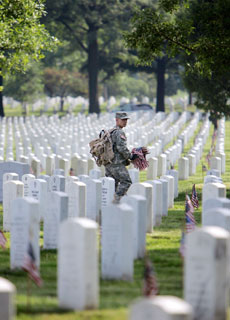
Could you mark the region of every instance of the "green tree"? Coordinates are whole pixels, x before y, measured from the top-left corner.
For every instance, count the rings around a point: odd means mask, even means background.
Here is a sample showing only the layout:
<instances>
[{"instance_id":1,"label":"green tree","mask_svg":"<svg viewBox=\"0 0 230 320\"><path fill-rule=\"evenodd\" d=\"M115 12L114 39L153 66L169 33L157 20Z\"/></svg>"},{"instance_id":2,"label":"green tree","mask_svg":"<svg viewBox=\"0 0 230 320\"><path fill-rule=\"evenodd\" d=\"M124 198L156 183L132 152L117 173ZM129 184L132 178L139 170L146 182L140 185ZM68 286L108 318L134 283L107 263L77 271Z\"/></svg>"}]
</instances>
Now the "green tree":
<instances>
[{"instance_id":1,"label":"green tree","mask_svg":"<svg viewBox=\"0 0 230 320\"><path fill-rule=\"evenodd\" d=\"M131 18L132 9L135 4L143 4L149 1L143 1L134 0L130 1L112 0L65 0L67 1L56 0L58 1L46 0L46 7L48 14L44 21L51 32L55 32L58 37L71 43L73 51L79 50L85 54L87 59L84 67L87 71L88 75L89 101L89 113L95 112L99 114L98 93L98 82L100 69L106 73L106 78L113 76L124 56L124 46L121 40L123 31L127 29L130 16Z\"/></svg>"},{"instance_id":2,"label":"green tree","mask_svg":"<svg viewBox=\"0 0 230 320\"><path fill-rule=\"evenodd\" d=\"M2 0L0 3L0 77L1 75L0 84L1 85L0 92L0 116L4 116L4 110L2 100L2 91L3 81L2 77L7 73L13 71L24 71L31 60L37 60L43 58L43 51L52 49L57 41L56 38L50 36L50 35L45 28L40 22L40 18L45 14L43 0L39 1L31 0Z\"/></svg>"},{"instance_id":3,"label":"green tree","mask_svg":"<svg viewBox=\"0 0 230 320\"><path fill-rule=\"evenodd\" d=\"M44 94L44 88L42 76L42 71L40 63L31 63L27 68L27 70L23 73L18 72L11 75L6 76L5 80L5 84L3 90L3 94L6 96L11 97L20 102L21 102L24 112L26 113L28 103L33 103Z\"/></svg>"},{"instance_id":4,"label":"green tree","mask_svg":"<svg viewBox=\"0 0 230 320\"><path fill-rule=\"evenodd\" d=\"M230 22L229 17L230 1L222 0L192 0L182 1L176 0L172 1L166 0L160 0L158 9L150 8L137 11L133 21L132 29L130 33L126 35L126 41L128 46L139 50L140 62L149 64L166 51L169 56L174 56L181 53L184 58L185 70L188 76L191 75L194 80L192 88L197 93L198 99L197 106L201 107L207 110L221 114L218 110L221 105L222 114L228 114L230 107L226 104L230 91L228 83L223 81L228 80L230 56ZM211 102L205 90L208 86L212 92L215 93L215 99ZM217 102L217 97L219 97L215 109L213 101ZM225 84L223 88L221 84Z\"/></svg>"},{"instance_id":5,"label":"green tree","mask_svg":"<svg viewBox=\"0 0 230 320\"><path fill-rule=\"evenodd\" d=\"M56 96L60 97L60 111L63 111L65 98L69 95L76 96L80 95L85 96L87 91L87 82L84 76L77 72L71 72L66 69L60 69L62 70L51 68L46 68L44 71L44 78L45 92L48 96L52 97L56 97Z\"/></svg>"}]
</instances>

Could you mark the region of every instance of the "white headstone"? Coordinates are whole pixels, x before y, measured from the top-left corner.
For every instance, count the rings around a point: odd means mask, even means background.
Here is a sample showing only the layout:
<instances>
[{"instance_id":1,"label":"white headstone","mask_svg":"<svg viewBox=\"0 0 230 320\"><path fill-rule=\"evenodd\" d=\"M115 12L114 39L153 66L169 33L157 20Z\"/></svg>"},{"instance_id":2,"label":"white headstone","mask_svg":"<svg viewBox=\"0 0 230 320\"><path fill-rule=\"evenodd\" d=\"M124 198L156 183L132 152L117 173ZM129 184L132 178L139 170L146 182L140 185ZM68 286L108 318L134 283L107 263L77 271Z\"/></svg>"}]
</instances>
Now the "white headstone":
<instances>
[{"instance_id":1,"label":"white headstone","mask_svg":"<svg viewBox=\"0 0 230 320\"><path fill-rule=\"evenodd\" d=\"M159 180L162 184L162 213L163 216L168 216L168 202L169 192L169 188L168 186L169 182L165 179L159 179Z\"/></svg>"},{"instance_id":2,"label":"white headstone","mask_svg":"<svg viewBox=\"0 0 230 320\"><path fill-rule=\"evenodd\" d=\"M15 313L16 309L15 305L16 291L16 287L8 280L1 277L0 278L0 319L5 320L11 320L15 319Z\"/></svg>"},{"instance_id":3,"label":"white headstone","mask_svg":"<svg viewBox=\"0 0 230 320\"><path fill-rule=\"evenodd\" d=\"M138 183L139 181L139 170L135 168L130 169L128 170L132 183Z\"/></svg>"},{"instance_id":4,"label":"white headstone","mask_svg":"<svg viewBox=\"0 0 230 320\"><path fill-rule=\"evenodd\" d=\"M193 316L192 307L188 303L181 299L177 297L171 296L154 296L152 297L148 297L139 299L132 304L130 310L130 314L129 319L132 320L193 320Z\"/></svg>"},{"instance_id":5,"label":"white headstone","mask_svg":"<svg viewBox=\"0 0 230 320\"><path fill-rule=\"evenodd\" d=\"M183 158L179 158L178 163L178 176L179 180L187 180L189 176L189 161L187 157L181 157Z\"/></svg>"},{"instance_id":6,"label":"white headstone","mask_svg":"<svg viewBox=\"0 0 230 320\"><path fill-rule=\"evenodd\" d=\"M68 217L86 217L86 184L80 181L72 181L72 182L68 184L67 194L69 198L68 205Z\"/></svg>"},{"instance_id":7,"label":"white headstone","mask_svg":"<svg viewBox=\"0 0 230 320\"><path fill-rule=\"evenodd\" d=\"M48 198L47 203L47 209L46 214L44 218L44 249L56 249L58 244L59 234L59 230L60 222L68 218L68 197L66 193L62 192L54 191L56 192L49 192L47 198Z\"/></svg>"},{"instance_id":8,"label":"white headstone","mask_svg":"<svg viewBox=\"0 0 230 320\"><path fill-rule=\"evenodd\" d=\"M202 209L204 204L208 199L209 199L221 197L219 198L226 198L226 186L222 184L218 183L207 183L209 184L204 184L202 191ZM203 220L203 208L202 210L202 222Z\"/></svg>"},{"instance_id":9,"label":"white headstone","mask_svg":"<svg viewBox=\"0 0 230 320\"><path fill-rule=\"evenodd\" d=\"M102 208L102 236L101 240L102 246L102 258L101 262L102 268L102 279L115 279L132 280L133 276L133 238L132 234L133 230L133 224L134 222L132 208L126 204L123 203L118 205L110 205Z\"/></svg>"},{"instance_id":10,"label":"white headstone","mask_svg":"<svg viewBox=\"0 0 230 320\"><path fill-rule=\"evenodd\" d=\"M24 186L22 182L17 180L11 180L9 181L4 183L3 188L3 228L6 232L11 230L11 224L12 206L12 201L17 198L25 196L24 195Z\"/></svg>"},{"instance_id":11,"label":"white headstone","mask_svg":"<svg viewBox=\"0 0 230 320\"><path fill-rule=\"evenodd\" d=\"M24 197L28 197L29 195L29 193L30 181L35 179L35 176L31 174L26 174L22 176L22 181L24 184Z\"/></svg>"},{"instance_id":12,"label":"white headstone","mask_svg":"<svg viewBox=\"0 0 230 320\"><path fill-rule=\"evenodd\" d=\"M229 250L230 239L229 232L219 227L203 227L202 229L198 229L190 233L186 237L185 275L185 289L184 287L185 300L193 306L194 314L194 319L210 320L213 319L227 319L228 298L229 288L229 263L230 259Z\"/></svg>"},{"instance_id":13,"label":"white headstone","mask_svg":"<svg viewBox=\"0 0 230 320\"><path fill-rule=\"evenodd\" d=\"M152 233L153 225L153 192L152 188L154 187L148 183L136 183L131 185L127 193L129 195L140 195L145 197L147 202L147 209L146 230L148 233Z\"/></svg>"},{"instance_id":14,"label":"white headstone","mask_svg":"<svg viewBox=\"0 0 230 320\"><path fill-rule=\"evenodd\" d=\"M62 222L60 228L60 235L58 249L58 294L59 306L67 309L78 310L97 308L99 299L99 286L98 263L97 240L97 225L95 222L85 218L71 218Z\"/></svg>"},{"instance_id":15,"label":"white headstone","mask_svg":"<svg viewBox=\"0 0 230 320\"><path fill-rule=\"evenodd\" d=\"M58 191L65 192L65 177L61 175L55 175L51 176L49 181L50 185L49 187L50 191Z\"/></svg>"},{"instance_id":16,"label":"white headstone","mask_svg":"<svg viewBox=\"0 0 230 320\"><path fill-rule=\"evenodd\" d=\"M40 219L44 220L44 217L46 213L47 207L47 183L45 180L41 179L34 179L30 181L29 190L29 197L31 197L39 201L39 219L42 220Z\"/></svg>"},{"instance_id":17,"label":"white headstone","mask_svg":"<svg viewBox=\"0 0 230 320\"><path fill-rule=\"evenodd\" d=\"M10 253L10 265L11 269L20 268L24 265L27 252L30 244L32 246L35 257L35 263L38 268L40 264L40 258L39 235L40 230L39 217L39 205L38 201L34 199L29 197L23 198L18 198L12 201L12 207L11 228L10 239L11 244Z\"/></svg>"},{"instance_id":18,"label":"white headstone","mask_svg":"<svg viewBox=\"0 0 230 320\"><path fill-rule=\"evenodd\" d=\"M125 203L127 204L132 208L134 217L134 221L133 226L134 226L133 235L133 243L134 259L143 258L145 255L146 233L146 227L147 209L147 205L146 198L142 196L138 195L132 195L130 196L125 196L121 199L121 203Z\"/></svg>"},{"instance_id":19,"label":"white headstone","mask_svg":"<svg viewBox=\"0 0 230 320\"><path fill-rule=\"evenodd\" d=\"M163 186L161 181L157 180L148 180L146 182L152 185L153 189L153 226L158 226L160 225L162 221L163 209Z\"/></svg>"},{"instance_id":20,"label":"white headstone","mask_svg":"<svg viewBox=\"0 0 230 320\"><path fill-rule=\"evenodd\" d=\"M152 157L148 159L149 165L147 169L147 180L152 180L157 179L157 171L158 163L158 159L154 157Z\"/></svg>"},{"instance_id":21,"label":"white headstone","mask_svg":"<svg viewBox=\"0 0 230 320\"><path fill-rule=\"evenodd\" d=\"M103 207L109 205L113 201L115 190L115 180L113 178L109 177L105 177L101 179L102 183L102 194L101 199L102 201L101 206Z\"/></svg>"}]
</instances>

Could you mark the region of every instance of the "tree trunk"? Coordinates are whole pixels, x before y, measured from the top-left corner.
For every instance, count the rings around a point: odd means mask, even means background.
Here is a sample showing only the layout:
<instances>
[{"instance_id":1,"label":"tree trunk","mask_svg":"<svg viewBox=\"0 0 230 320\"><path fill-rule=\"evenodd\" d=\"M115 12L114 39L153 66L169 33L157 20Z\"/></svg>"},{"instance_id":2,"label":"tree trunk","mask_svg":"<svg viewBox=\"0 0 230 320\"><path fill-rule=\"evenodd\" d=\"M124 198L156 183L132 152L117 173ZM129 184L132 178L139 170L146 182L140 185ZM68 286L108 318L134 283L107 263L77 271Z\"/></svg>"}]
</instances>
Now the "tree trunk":
<instances>
[{"instance_id":1,"label":"tree trunk","mask_svg":"<svg viewBox=\"0 0 230 320\"><path fill-rule=\"evenodd\" d=\"M192 105L192 94L193 93L189 92L188 101L188 105Z\"/></svg>"},{"instance_id":2,"label":"tree trunk","mask_svg":"<svg viewBox=\"0 0 230 320\"><path fill-rule=\"evenodd\" d=\"M165 74L166 62L165 58L160 58L162 59L157 59L157 99L156 112L165 112L164 95L165 97Z\"/></svg>"},{"instance_id":3,"label":"tree trunk","mask_svg":"<svg viewBox=\"0 0 230 320\"><path fill-rule=\"evenodd\" d=\"M60 112L63 112L64 110L64 97L60 97Z\"/></svg>"},{"instance_id":4,"label":"tree trunk","mask_svg":"<svg viewBox=\"0 0 230 320\"><path fill-rule=\"evenodd\" d=\"M3 93L0 88L0 117L4 117L5 115L4 111L3 98ZM0 87L4 86L3 85L3 78L4 77L0 76Z\"/></svg>"},{"instance_id":5,"label":"tree trunk","mask_svg":"<svg viewBox=\"0 0 230 320\"><path fill-rule=\"evenodd\" d=\"M99 61L98 52L97 33L97 29L94 28L94 27L90 27L92 28L89 28L88 39L89 43L88 50L88 65L89 87L89 113L100 113L98 98L98 74L99 70L98 59Z\"/></svg>"}]
</instances>

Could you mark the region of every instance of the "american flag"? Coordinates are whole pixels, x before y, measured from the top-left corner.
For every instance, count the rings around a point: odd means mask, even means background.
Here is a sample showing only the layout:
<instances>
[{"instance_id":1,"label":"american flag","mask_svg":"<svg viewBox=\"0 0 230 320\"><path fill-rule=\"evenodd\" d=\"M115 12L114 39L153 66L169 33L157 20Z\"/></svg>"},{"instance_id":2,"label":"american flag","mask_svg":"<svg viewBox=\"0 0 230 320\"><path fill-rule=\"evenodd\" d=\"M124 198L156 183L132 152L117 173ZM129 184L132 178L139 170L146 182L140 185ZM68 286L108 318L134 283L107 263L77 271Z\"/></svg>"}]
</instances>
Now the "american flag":
<instances>
[{"instance_id":1,"label":"american flag","mask_svg":"<svg viewBox=\"0 0 230 320\"><path fill-rule=\"evenodd\" d=\"M146 150L141 148L133 148L131 153L132 155L134 154L138 156L139 157L134 160L132 160L132 164L133 164L135 168L139 169L141 171L146 169L149 165L148 161L146 159L146 154L150 153Z\"/></svg>"},{"instance_id":2,"label":"american flag","mask_svg":"<svg viewBox=\"0 0 230 320\"><path fill-rule=\"evenodd\" d=\"M192 188L192 195L191 200L193 207L198 209L199 205L199 203L197 193L195 187L195 183Z\"/></svg>"},{"instance_id":3,"label":"american flag","mask_svg":"<svg viewBox=\"0 0 230 320\"><path fill-rule=\"evenodd\" d=\"M0 230L0 245L4 250L6 248L6 244L7 240L3 232Z\"/></svg>"},{"instance_id":4,"label":"american flag","mask_svg":"<svg viewBox=\"0 0 230 320\"><path fill-rule=\"evenodd\" d=\"M144 296L155 296L158 292L157 282L156 279L153 267L151 262L146 256L145 263L144 279L144 283L143 292Z\"/></svg>"},{"instance_id":5,"label":"american flag","mask_svg":"<svg viewBox=\"0 0 230 320\"><path fill-rule=\"evenodd\" d=\"M184 258L185 254L185 248L186 250L185 243L185 235L184 231L182 231L180 245L179 252L182 258Z\"/></svg>"},{"instance_id":6,"label":"american flag","mask_svg":"<svg viewBox=\"0 0 230 320\"><path fill-rule=\"evenodd\" d=\"M190 199L188 195L186 195L185 211L186 227L186 232L190 232L194 230L195 228L196 222L193 214L194 210L193 206Z\"/></svg>"},{"instance_id":7,"label":"american flag","mask_svg":"<svg viewBox=\"0 0 230 320\"><path fill-rule=\"evenodd\" d=\"M27 272L28 272L29 276L36 284L36 285L40 287L42 284L42 280L40 276L39 271L36 265L36 259L34 253L33 248L31 243L29 243L28 249L26 254L25 257L24 263L22 269Z\"/></svg>"}]
</instances>

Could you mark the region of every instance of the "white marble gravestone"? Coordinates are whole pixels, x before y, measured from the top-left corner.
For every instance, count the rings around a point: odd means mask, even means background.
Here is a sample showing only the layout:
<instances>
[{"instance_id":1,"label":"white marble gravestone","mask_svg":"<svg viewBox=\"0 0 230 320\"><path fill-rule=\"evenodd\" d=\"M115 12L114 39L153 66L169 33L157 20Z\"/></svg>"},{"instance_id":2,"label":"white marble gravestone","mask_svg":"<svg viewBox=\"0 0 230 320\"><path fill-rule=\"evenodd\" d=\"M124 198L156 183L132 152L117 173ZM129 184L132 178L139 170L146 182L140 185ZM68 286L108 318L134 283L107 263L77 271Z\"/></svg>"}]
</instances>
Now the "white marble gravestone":
<instances>
[{"instance_id":1,"label":"white marble gravestone","mask_svg":"<svg viewBox=\"0 0 230 320\"><path fill-rule=\"evenodd\" d=\"M165 175L160 178L163 179L164 179L168 181L168 208L173 208L174 204L174 177L170 175Z\"/></svg>"},{"instance_id":2,"label":"white marble gravestone","mask_svg":"<svg viewBox=\"0 0 230 320\"><path fill-rule=\"evenodd\" d=\"M134 219L133 228L134 226L133 235L133 245L134 259L143 258L145 254L146 234L146 227L147 209L147 205L146 198L142 196L138 195L132 195L130 196L125 196L121 199L121 203L125 203L129 205L132 209L133 211Z\"/></svg>"},{"instance_id":3,"label":"white marble gravestone","mask_svg":"<svg viewBox=\"0 0 230 320\"><path fill-rule=\"evenodd\" d=\"M26 174L30 172L30 169L29 164L22 163L14 161L15 162L4 162L0 163L0 201L2 201L2 197L3 179L3 174L6 173L16 173L19 175L19 179L21 179L22 175Z\"/></svg>"},{"instance_id":4,"label":"white marble gravestone","mask_svg":"<svg viewBox=\"0 0 230 320\"><path fill-rule=\"evenodd\" d=\"M45 180L41 179L34 179L30 181L29 186L29 197L31 197L39 201L39 219L42 220L40 219L44 220L44 217L46 213L47 205L47 183Z\"/></svg>"},{"instance_id":5,"label":"white marble gravestone","mask_svg":"<svg viewBox=\"0 0 230 320\"><path fill-rule=\"evenodd\" d=\"M128 169L128 170L132 183L138 183L139 181L139 170L135 168L131 168L133 169Z\"/></svg>"},{"instance_id":6,"label":"white marble gravestone","mask_svg":"<svg viewBox=\"0 0 230 320\"><path fill-rule=\"evenodd\" d=\"M99 301L99 286L98 263L97 236L97 224L93 221L86 218L69 218L61 223L60 228L60 234L58 248L58 296L59 306L66 309L79 310L97 308Z\"/></svg>"},{"instance_id":7,"label":"white marble gravestone","mask_svg":"<svg viewBox=\"0 0 230 320\"><path fill-rule=\"evenodd\" d=\"M55 192L49 192L47 195L47 210L44 219L44 249L56 249L58 244L59 234L59 230L60 222L68 218L68 197L66 193L58 191L53 191Z\"/></svg>"},{"instance_id":8,"label":"white marble gravestone","mask_svg":"<svg viewBox=\"0 0 230 320\"><path fill-rule=\"evenodd\" d=\"M179 180L187 180L189 176L189 161L187 157L181 157L183 158L179 158L178 163L178 176Z\"/></svg>"},{"instance_id":9,"label":"white marble gravestone","mask_svg":"<svg viewBox=\"0 0 230 320\"><path fill-rule=\"evenodd\" d=\"M49 184L50 184L49 187L50 191L56 191L65 192L65 177L61 175L54 175L50 177Z\"/></svg>"},{"instance_id":10,"label":"white marble gravestone","mask_svg":"<svg viewBox=\"0 0 230 320\"><path fill-rule=\"evenodd\" d=\"M169 192L168 181L165 179L158 179L162 184L162 199L160 199L162 202L162 214L163 216L167 216L168 214L168 202Z\"/></svg>"},{"instance_id":11,"label":"white marble gravestone","mask_svg":"<svg viewBox=\"0 0 230 320\"><path fill-rule=\"evenodd\" d=\"M184 276L184 291L185 299L193 307L195 319L212 320L227 319L228 298L229 286L229 267L230 257L229 253L230 237L229 232L221 228L213 226L200 228L190 233L186 237L185 273Z\"/></svg>"},{"instance_id":12,"label":"white marble gravestone","mask_svg":"<svg viewBox=\"0 0 230 320\"><path fill-rule=\"evenodd\" d=\"M205 216L206 212L212 210L212 209L221 208L229 209L230 211L230 199L224 198L211 198L207 200L203 203L202 213L203 219L202 223L205 224Z\"/></svg>"},{"instance_id":13,"label":"white marble gravestone","mask_svg":"<svg viewBox=\"0 0 230 320\"><path fill-rule=\"evenodd\" d=\"M0 277L0 319L5 320L11 320L15 319L16 303L15 304L16 292L16 287L7 279Z\"/></svg>"},{"instance_id":14,"label":"white marble gravestone","mask_svg":"<svg viewBox=\"0 0 230 320\"><path fill-rule=\"evenodd\" d=\"M4 173L3 176L3 184L8 181L13 180L19 180L19 175L16 173Z\"/></svg>"},{"instance_id":15,"label":"white marble gravestone","mask_svg":"<svg viewBox=\"0 0 230 320\"><path fill-rule=\"evenodd\" d=\"M222 228L225 229L230 232L230 209L222 208L214 208L212 209L206 210L203 216L203 220L202 225L205 226L217 226Z\"/></svg>"},{"instance_id":16,"label":"white marble gravestone","mask_svg":"<svg viewBox=\"0 0 230 320\"><path fill-rule=\"evenodd\" d=\"M173 169L169 169L171 170L168 170L167 175L170 175L174 177L174 199L178 197L178 171Z\"/></svg>"},{"instance_id":17,"label":"white marble gravestone","mask_svg":"<svg viewBox=\"0 0 230 320\"><path fill-rule=\"evenodd\" d=\"M89 176L85 175L80 175L78 176L80 180L81 181L86 184L87 201L86 208L86 217L95 221L99 221L100 217L101 204L102 188L102 184L101 180L97 179L90 179Z\"/></svg>"},{"instance_id":18,"label":"white marble gravestone","mask_svg":"<svg viewBox=\"0 0 230 320\"><path fill-rule=\"evenodd\" d=\"M147 169L147 180L153 180L157 178L157 173L158 163L158 159L154 157L152 157L148 159L149 165Z\"/></svg>"},{"instance_id":19,"label":"white marble gravestone","mask_svg":"<svg viewBox=\"0 0 230 320\"><path fill-rule=\"evenodd\" d=\"M29 244L33 247L33 251L35 256L35 263L39 268L40 262L40 258L39 235L40 228L39 219L39 205L38 201L34 199L29 197L19 198L13 200L12 205L11 227L10 240L11 244L10 253L10 265L11 269L17 268L21 268L25 262L25 257L28 250Z\"/></svg>"},{"instance_id":20,"label":"white marble gravestone","mask_svg":"<svg viewBox=\"0 0 230 320\"><path fill-rule=\"evenodd\" d=\"M66 192L69 198L68 205L68 217L86 217L86 184L80 181L73 181L68 184L67 192Z\"/></svg>"},{"instance_id":21,"label":"white marble gravestone","mask_svg":"<svg viewBox=\"0 0 230 320\"><path fill-rule=\"evenodd\" d=\"M148 297L136 300L131 304L130 311L129 320L193 320L193 314L192 307L188 303L181 299L177 297L171 296L154 296L152 297Z\"/></svg>"},{"instance_id":22,"label":"white marble gravestone","mask_svg":"<svg viewBox=\"0 0 230 320\"><path fill-rule=\"evenodd\" d=\"M105 177L101 178L102 183L102 187L101 206L103 207L109 205L113 201L115 190L115 181L113 178L109 177Z\"/></svg>"},{"instance_id":23,"label":"white marble gravestone","mask_svg":"<svg viewBox=\"0 0 230 320\"><path fill-rule=\"evenodd\" d=\"M147 180L146 183L148 183L152 185L153 189L153 226L158 226L160 225L162 221L163 209L163 186L161 181L157 180Z\"/></svg>"},{"instance_id":24,"label":"white marble gravestone","mask_svg":"<svg viewBox=\"0 0 230 320\"><path fill-rule=\"evenodd\" d=\"M69 184L73 182L75 182L79 181L79 178L75 176L67 176L65 179L65 192L68 193Z\"/></svg>"},{"instance_id":25,"label":"white marble gravestone","mask_svg":"<svg viewBox=\"0 0 230 320\"><path fill-rule=\"evenodd\" d=\"M3 186L3 228L6 232L11 230L11 224L12 206L12 201L17 198L20 198L24 196L24 186L22 182L18 180L12 180L5 182Z\"/></svg>"},{"instance_id":26,"label":"white marble gravestone","mask_svg":"<svg viewBox=\"0 0 230 320\"><path fill-rule=\"evenodd\" d=\"M92 179L100 179L101 177L101 170L99 169L91 169L89 173L89 177Z\"/></svg>"},{"instance_id":27,"label":"white marble gravestone","mask_svg":"<svg viewBox=\"0 0 230 320\"><path fill-rule=\"evenodd\" d=\"M35 179L35 176L31 174L26 174L22 176L22 181L24 185L24 197L28 197L29 195L29 193L30 181Z\"/></svg>"},{"instance_id":28,"label":"white marble gravestone","mask_svg":"<svg viewBox=\"0 0 230 320\"><path fill-rule=\"evenodd\" d=\"M133 276L133 235L132 235L134 227L133 226L134 221L133 212L132 208L123 202L122 204L116 205L110 205L102 208L102 236L101 240L102 248L101 260L102 274L102 279L113 279L132 280Z\"/></svg>"},{"instance_id":29,"label":"white marble gravestone","mask_svg":"<svg viewBox=\"0 0 230 320\"><path fill-rule=\"evenodd\" d=\"M134 183L136 184L132 184L128 190L127 194L130 195L140 195L145 197L147 202L147 213L146 226L146 230L148 233L152 233L153 225L153 194L152 185L148 183Z\"/></svg>"},{"instance_id":30,"label":"white marble gravestone","mask_svg":"<svg viewBox=\"0 0 230 320\"><path fill-rule=\"evenodd\" d=\"M226 198L226 187L224 184L218 183L207 183L209 184L204 184L202 191L202 221L203 219L203 206L206 200L207 201L209 199L218 198L218 197L222 198Z\"/></svg>"}]
</instances>

